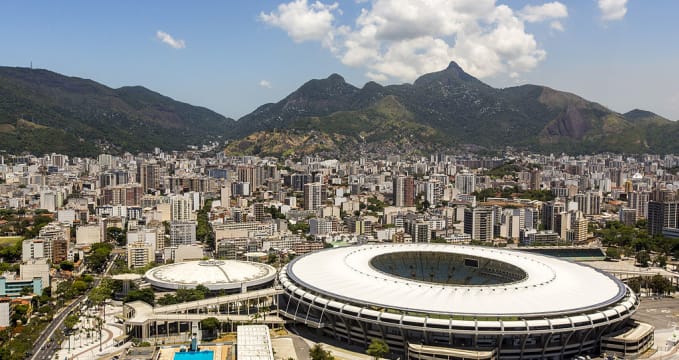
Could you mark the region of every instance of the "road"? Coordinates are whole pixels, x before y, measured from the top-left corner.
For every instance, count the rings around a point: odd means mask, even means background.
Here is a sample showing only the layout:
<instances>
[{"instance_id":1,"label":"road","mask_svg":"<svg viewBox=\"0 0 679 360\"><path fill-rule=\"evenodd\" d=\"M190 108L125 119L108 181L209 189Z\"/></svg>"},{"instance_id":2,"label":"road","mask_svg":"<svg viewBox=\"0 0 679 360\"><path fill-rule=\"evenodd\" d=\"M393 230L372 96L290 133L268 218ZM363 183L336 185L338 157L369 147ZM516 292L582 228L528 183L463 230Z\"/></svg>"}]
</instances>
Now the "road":
<instances>
[{"instance_id":1,"label":"road","mask_svg":"<svg viewBox=\"0 0 679 360\"><path fill-rule=\"evenodd\" d=\"M32 352L33 354L30 360L47 360L51 358L60 345L56 340L55 342L53 336L56 331L63 323L66 317L75 309L79 306L86 297L86 295L82 295L70 304L53 318L52 322L48 326L37 339ZM103 275L96 280L92 288L99 286L102 278L109 272L117 257L117 255L115 255L108 265Z\"/></svg>"}]
</instances>

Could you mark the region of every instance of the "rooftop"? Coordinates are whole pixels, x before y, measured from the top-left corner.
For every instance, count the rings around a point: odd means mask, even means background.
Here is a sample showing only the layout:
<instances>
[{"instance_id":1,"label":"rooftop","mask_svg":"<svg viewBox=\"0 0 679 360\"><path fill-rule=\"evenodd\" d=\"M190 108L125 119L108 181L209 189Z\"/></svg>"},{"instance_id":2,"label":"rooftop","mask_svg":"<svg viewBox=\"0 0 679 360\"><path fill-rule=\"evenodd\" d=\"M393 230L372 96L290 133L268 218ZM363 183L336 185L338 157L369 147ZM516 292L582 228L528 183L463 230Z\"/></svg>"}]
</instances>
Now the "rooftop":
<instances>
[{"instance_id":1,"label":"rooftop","mask_svg":"<svg viewBox=\"0 0 679 360\"><path fill-rule=\"evenodd\" d=\"M369 245L330 249L314 253L296 259L286 267L286 275L297 285L328 297L356 304L365 304L380 308L388 308L416 312L462 315L508 316L515 315L528 315L532 316L581 312L606 306L621 300L626 294L625 285L611 276L591 267L537 254L482 247L432 244L394 244L390 245ZM399 252L410 253L419 251L458 254L465 258L480 259L479 263L500 264L510 264L526 273L517 281L470 285L448 284L412 279L378 270L371 261L380 255ZM465 262L461 266L473 266L474 262Z\"/></svg>"},{"instance_id":2,"label":"rooftop","mask_svg":"<svg viewBox=\"0 0 679 360\"><path fill-rule=\"evenodd\" d=\"M271 266L261 263L231 260L206 260L204 261L192 261L176 263L162 266L151 269L144 275L145 279L154 286L171 289L186 288L194 288L200 284L211 290L232 289L240 289L243 285L248 287L262 284L273 280L277 271Z\"/></svg>"}]
</instances>

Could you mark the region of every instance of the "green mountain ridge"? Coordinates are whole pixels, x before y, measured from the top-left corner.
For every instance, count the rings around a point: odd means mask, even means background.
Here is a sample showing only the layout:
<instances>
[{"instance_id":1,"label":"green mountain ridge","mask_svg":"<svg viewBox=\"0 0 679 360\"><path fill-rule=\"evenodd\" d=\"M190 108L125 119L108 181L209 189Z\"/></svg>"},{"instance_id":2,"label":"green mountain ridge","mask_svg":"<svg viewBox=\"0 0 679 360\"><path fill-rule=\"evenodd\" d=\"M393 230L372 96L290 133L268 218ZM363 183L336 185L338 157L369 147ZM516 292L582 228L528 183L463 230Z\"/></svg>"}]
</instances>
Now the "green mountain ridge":
<instances>
[{"instance_id":1,"label":"green mountain ridge","mask_svg":"<svg viewBox=\"0 0 679 360\"><path fill-rule=\"evenodd\" d=\"M510 146L544 152L586 153L607 151L620 152L679 152L679 147L668 135L679 133L679 124L647 111L637 109L623 115L576 95L537 85L524 85L500 89L494 88L466 73L453 61L446 69L421 76L411 84L381 86L374 82L368 82L361 89L346 83L341 76L334 74L327 79L311 80L277 103L266 104L238 120L236 132L240 137L254 132L281 131L317 131L330 136L337 133L348 137L347 128L359 133L368 131L379 124L380 115L370 111L385 98L392 98L391 103L381 107L400 106L408 116L397 116L393 119L424 126L433 133L423 142L445 147L471 145L494 149ZM384 133L373 141L397 140Z\"/></svg>"},{"instance_id":2,"label":"green mountain ridge","mask_svg":"<svg viewBox=\"0 0 679 360\"><path fill-rule=\"evenodd\" d=\"M75 155L92 156L104 151L118 152L123 151L148 151L158 147L169 150L185 149L188 144L200 144L229 134L235 125L235 121L206 109L179 102L140 86L124 87L113 89L91 80L65 76L47 70L23 68L0 67L0 132L4 138L0 150L15 152L27 151L36 153L59 152ZM17 126L22 120L38 126Z\"/></svg>"},{"instance_id":3,"label":"green mountain ridge","mask_svg":"<svg viewBox=\"0 0 679 360\"><path fill-rule=\"evenodd\" d=\"M357 155L361 152L370 152L385 150L394 153L409 153L436 150L436 144L450 144L441 133L430 127L413 121L414 116L392 95L382 98L370 107L359 110L339 111L323 117L313 116L298 118L286 129L256 132L242 139L233 141L226 148L226 153L235 154L271 155L292 154L304 155L324 152L330 155L343 157Z\"/></svg>"},{"instance_id":4,"label":"green mountain ridge","mask_svg":"<svg viewBox=\"0 0 679 360\"><path fill-rule=\"evenodd\" d=\"M542 152L592 153L605 151L635 153L679 153L679 124L651 112L637 109L621 114L576 95L537 85L524 85L500 89L488 85L468 74L453 61L446 69L423 75L412 83L384 86L372 81L359 88L347 83L341 75L333 74L327 78L310 80L280 101L263 105L236 121L204 108L180 102L140 86L129 86L113 89L92 80L66 76L46 70L0 66L0 151L44 153L57 152L88 157L102 152L149 151L156 147L168 150L178 150L216 140L233 140L226 150L238 154L260 154L305 153L316 151L333 153L376 152L415 153L454 148L500 149L508 146Z\"/></svg>"}]
</instances>

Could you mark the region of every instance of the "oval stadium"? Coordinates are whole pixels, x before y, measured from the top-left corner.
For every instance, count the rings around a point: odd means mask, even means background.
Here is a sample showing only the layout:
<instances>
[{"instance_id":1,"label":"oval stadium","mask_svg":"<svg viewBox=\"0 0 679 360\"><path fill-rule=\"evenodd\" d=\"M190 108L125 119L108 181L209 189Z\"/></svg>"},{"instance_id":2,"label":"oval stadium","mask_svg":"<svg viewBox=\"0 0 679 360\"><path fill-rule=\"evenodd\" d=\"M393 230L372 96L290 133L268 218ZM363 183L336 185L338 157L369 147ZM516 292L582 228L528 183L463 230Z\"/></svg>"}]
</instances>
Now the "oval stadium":
<instances>
[{"instance_id":1,"label":"oval stadium","mask_svg":"<svg viewBox=\"0 0 679 360\"><path fill-rule=\"evenodd\" d=\"M533 253L482 247L430 244L398 244L394 245L370 245L330 249L309 254L296 259L280 271L279 279L284 291L279 302L280 313L290 320L316 330L319 334L347 344L367 346L373 338L384 340L394 351L405 354L407 359L567 359L586 354L597 354L623 346L627 354L639 353L653 344L653 327L630 320L639 305L639 297L623 283L612 276L588 266Z\"/></svg>"},{"instance_id":2,"label":"oval stadium","mask_svg":"<svg viewBox=\"0 0 679 360\"><path fill-rule=\"evenodd\" d=\"M145 273L144 279L156 289L163 290L192 289L199 285L203 285L212 291L240 292L245 289L256 289L271 285L275 279L276 271L272 266L260 263L234 260L205 260L203 261L193 261L170 264L153 268Z\"/></svg>"}]
</instances>

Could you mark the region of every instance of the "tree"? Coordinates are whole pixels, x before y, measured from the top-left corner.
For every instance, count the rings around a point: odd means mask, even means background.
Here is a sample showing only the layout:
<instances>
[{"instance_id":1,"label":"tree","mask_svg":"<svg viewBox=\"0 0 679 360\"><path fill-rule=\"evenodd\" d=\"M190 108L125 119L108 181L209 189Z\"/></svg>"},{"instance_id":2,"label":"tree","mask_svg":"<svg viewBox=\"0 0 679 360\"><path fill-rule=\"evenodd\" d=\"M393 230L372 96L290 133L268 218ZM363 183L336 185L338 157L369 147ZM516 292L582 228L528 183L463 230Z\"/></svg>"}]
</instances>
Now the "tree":
<instances>
[{"instance_id":1,"label":"tree","mask_svg":"<svg viewBox=\"0 0 679 360\"><path fill-rule=\"evenodd\" d=\"M383 340L374 338L371 341L371 342L366 351L367 354L371 356L376 360L381 358L388 354L390 350L388 345Z\"/></svg>"},{"instance_id":2,"label":"tree","mask_svg":"<svg viewBox=\"0 0 679 360\"><path fill-rule=\"evenodd\" d=\"M26 296L32 293L33 290L32 287L28 286L25 286L21 288L20 292L20 296Z\"/></svg>"},{"instance_id":3,"label":"tree","mask_svg":"<svg viewBox=\"0 0 679 360\"><path fill-rule=\"evenodd\" d=\"M321 344L317 344L312 347L311 347L309 351L309 355L312 360L334 360L334 356L332 356L331 352L327 350L323 349L322 345Z\"/></svg>"},{"instance_id":4,"label":"tree","mask_svg":"<svg viewBox=\"0 0 679 360\"><path fill-rule=\"evenodd\" d=\"M641 287L641 280L639 277L635 277L630 279L627 281L628 286L636 293L640 293Z\"/></svg>"},{"instance_id":5,"label":"tree","mask_svg":"<svg viewBox=\"0 0 679 360\"><path fill-rule=\"evenodd\" d=\"M209 295L210 291L207 287L201 284L200 284L195 287L196 292L197 292L201 293L203 298L205 298Z\"/></svg>"},{"instance_id":6,"label":"tree","mask_svg":"<svg viewBox=\"0 0 679 360\"><path fill-rule=\"evenodd\" d=\"M650 286L654 293L661 295L664 295L670 293L672 289L672 285L670 281L662 275L657 274L652 277L651 280Z\"/></svg>"},{"instance_id":7,"label":"tree","mask_svg":"<svg viewBox=\"0 0 679 360\"><path fill-rule=\"evenodd\" d=\"M667 256L664 254L660 254L655 258L655 262L659 267L664 268L667 266Z\"/></svg>"},{"instance_id":8,"label":"tree","mask_svg":"<svg viewBox=\"0 0 679 360\"><path fill-rule=\"evenodd\" d=\"M73 288L78 292L83 292L88 289L88 285L85 281L81 280L75 280L72 285Z\"/></svg>"},{"instance_id":9,"label":"tree","mask_svg":"<svg viewBox=\"0 0 679 360\"><path fill-rule=\"evenodd\" d=\"M620 259L621 256L620 251L617 247L611 247L609 246L606 250L606 257L610 259Z\"/></svg>"},{"instance_id":10,"label":"tree","mask_svg":"<svg viewBox=\"0 0 679 360\"><path fill-rule=\"evenodd\" d=\"M86 261L91 269L97 271L101 271L108 260L110 254L113 249L113 245L105 243L94 243L92 247L90 254L86 259Z\"/></svg>"},{"instance_id":11,"label":"tree","mask_svg":"<svg viewBox=\"0 0 679 360\"><path fill-rule=\"evenodd\" d=\"M122 246L126 245L126 232L123 230L119 228L115 227L108 227L106 230L106 237L107 241L112 242L114 242L120 246Z\"/></svg>"},{"instance_id":12,"label":"tree","mask_svg":"<svg viewBox=\"0 0 679 360\"><path fill-rule=\"evenodd\" d=\"M154 305L155 299L153 290L149 288L139 290L135 290L128 293L127 297L125 297L124 302L130 302L140 300L145 302L151 305Z\"/></svg>"},{"instance_id":13,"label":"tree","mask_svg":"<svg viewBox=\"0 0 679 360\"><path fill-rule=\"evenodd\" d=\"M61 262L59 266L62 271L73 271L74 267L74 266L73 262L72 262L65 260Z\"/></svg>"},{"instance_id":14,"label":"tree","mask_svg":"<svg viewBox=\"0 0 679 360\"><path fill-rule=\"evenodd\" d=\"M209 317L200 321L201 329L201 330L215 336L211 338L215 338L219 336L214 334L216 330L219 330L220 324L219 320L217 318L213 317Z\"/></svg>"},{"instance_id":15,"label":"tree","mask_svg":"<svg viewBox=\"0 0 679 360\"><path fill-rule=\"evenodd\" d=\"M72 330L79 321L79 316L77 315L70 315L64 320L64 324L67 329L68 330Z\"/></svg>"},{"instance_id":16,"label":"tree","mask_svg":"<svg viewBox=\"0 0 679 360\"><path fill-rule=\"evenodd\" d=\"M166 294L159 298L158 300L158 304L162 306L177 304L179 302L177 298L174 295L170 294Z\"/></svg>"},{"instance_id":17,"label":"tree","mask_svg":"<svg viewBox=\"0 0 679 360\"><path fill-rule=\"evenodd\" d=\"M648 267L651 260L650 256L646 250L642 250L637 253L636 258L637 263L638 263L643 267Z\"/></svg>"}]
</instances>

